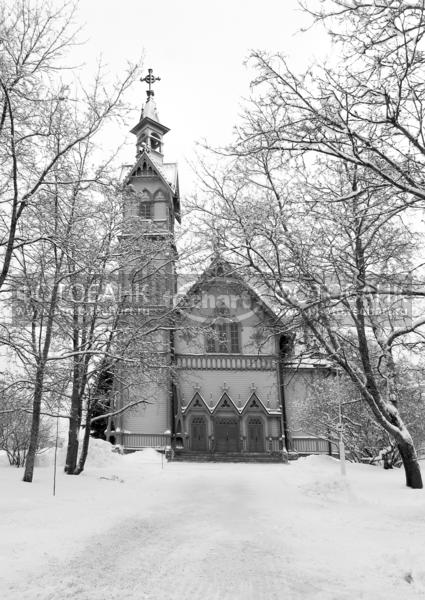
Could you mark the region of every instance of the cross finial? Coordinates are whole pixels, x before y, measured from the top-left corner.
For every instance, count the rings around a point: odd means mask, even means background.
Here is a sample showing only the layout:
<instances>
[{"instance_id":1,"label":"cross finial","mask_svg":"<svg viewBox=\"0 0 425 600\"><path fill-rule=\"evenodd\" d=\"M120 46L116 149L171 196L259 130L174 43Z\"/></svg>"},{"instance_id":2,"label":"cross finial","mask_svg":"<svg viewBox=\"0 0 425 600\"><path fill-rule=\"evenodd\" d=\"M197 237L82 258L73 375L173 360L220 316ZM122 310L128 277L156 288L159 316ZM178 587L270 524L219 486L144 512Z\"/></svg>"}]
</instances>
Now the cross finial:
<instances>
[{"instance_id":1,"label":"cross finial","mask_svg":"<svg viewBox=\"0 0 425 600\"><path fill-rule=\"evenodd\" d=\"M213 233L212 241L211 239L213 255L215 259L217 259L221 258L221 252L222 248L221 239L221 232L222 231L218 230Z\"/></svg>"},{"instance_id":2,"label":"cross finial","mask_svg":"<svg viewBox=\"0 0 425 600\"><path fill-rule=\"evenodd\" d=\"M160 81L161 78L153 75L153 69L149 68L148 73L145 77L140 79L141 82L146 82L148 85L148 89L146 92L148 97L148 101L151 96L154 96L154 92L152 88L152 86L156 81Z\"/></svg>"}]
</instances>

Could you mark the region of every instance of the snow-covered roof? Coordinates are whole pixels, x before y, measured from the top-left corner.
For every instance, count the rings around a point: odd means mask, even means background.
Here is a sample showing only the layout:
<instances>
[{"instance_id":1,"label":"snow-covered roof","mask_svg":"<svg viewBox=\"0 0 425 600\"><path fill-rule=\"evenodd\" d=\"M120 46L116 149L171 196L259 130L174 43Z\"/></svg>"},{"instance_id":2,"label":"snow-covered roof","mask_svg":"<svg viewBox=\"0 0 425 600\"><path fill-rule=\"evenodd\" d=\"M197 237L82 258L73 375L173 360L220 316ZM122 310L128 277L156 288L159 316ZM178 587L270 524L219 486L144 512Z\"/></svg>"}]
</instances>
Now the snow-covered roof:
<instances>
[{"instance_id":1,"label":"snow-covered roof","mask_svg":"<svg viewBox=\"0 0 425 600\"><path fill-rule=\"evenodd\" d=\"M129 171L124 179L123 184L126 185L129 181L135 171L142 162L147 160L158 173L163 182L167 185L174 196L178 196L178 176L177 163L162 163L151 153L145 149L140 154L135 164L131 166Z\"/></svg>"},{"instance_id":2,"label":"snow-covered roof","mask_svg":"<svg viewBox=\"0 0 425 600\"><path fill-rule=\"evenodd\" d=\"M164 179L170 187L175 194L178 190L178 170L177 163L162 163L158 160L150 153L149 157Z\"/></svg>"}]
</instances>

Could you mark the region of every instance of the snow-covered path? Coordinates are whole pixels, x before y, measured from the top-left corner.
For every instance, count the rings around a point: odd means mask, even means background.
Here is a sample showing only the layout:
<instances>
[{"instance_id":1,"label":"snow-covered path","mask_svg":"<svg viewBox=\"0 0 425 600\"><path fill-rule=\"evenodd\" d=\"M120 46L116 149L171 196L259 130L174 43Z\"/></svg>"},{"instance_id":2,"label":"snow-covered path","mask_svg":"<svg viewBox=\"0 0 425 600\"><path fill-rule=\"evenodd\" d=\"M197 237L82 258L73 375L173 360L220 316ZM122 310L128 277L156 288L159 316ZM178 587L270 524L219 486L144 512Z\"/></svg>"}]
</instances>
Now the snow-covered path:
<instances>
[{"instance_id":1,"label":"snow-covered path","mask_svg":"<svg viewBox=\"0 0 425 600\"><path fill-rule=\"evenodd\" d=\"M7 572L0 597L5 600L105 600L171 600L184 598L190 600L312 599L319 600L424 598L425 585L425 501L423 493L405 490L399 477L373 469L353 466L347 483L340 481L336 461L313 459L291 465L169 464L162 471L159 465L135 465L120 470L123 481L110 469L86 474L86 479L63 477L59 482L59 497L48 502L52 512L41 509L50 527L47 541L38 530L41 552L26 566L23 542L24 569L17 567L18 578ZM72 501L79 503L75 513L60 528L60 520L72 506ZM388 501L383 507L381 500L384 496Z\"/></svg>"}]
</instances>

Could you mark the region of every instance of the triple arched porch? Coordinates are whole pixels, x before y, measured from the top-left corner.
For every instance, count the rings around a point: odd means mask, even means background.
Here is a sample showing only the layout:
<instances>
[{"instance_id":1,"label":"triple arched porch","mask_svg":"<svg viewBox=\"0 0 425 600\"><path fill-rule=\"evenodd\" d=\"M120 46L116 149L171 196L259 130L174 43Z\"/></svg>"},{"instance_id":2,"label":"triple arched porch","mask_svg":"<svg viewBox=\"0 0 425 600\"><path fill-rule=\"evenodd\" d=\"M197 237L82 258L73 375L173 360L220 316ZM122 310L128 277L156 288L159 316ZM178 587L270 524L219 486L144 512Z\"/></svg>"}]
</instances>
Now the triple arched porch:
<instances>
[{"instance_id":1,"label":"triple arched porch","mask_svg":"<svg viewBox=\"0 0 425 600\"><path fill-rule=\"evenodd\" d=\"M279 414L269 414L264 406L254 394L244 408L239 410L226 394L222 398L214 410L210 410L200 397L195 399L177 422L177 436L185 449L197 452L238 453L267 453L280 451L283 446L281 426L281 419Z\"/></svg>"}]
</instances>

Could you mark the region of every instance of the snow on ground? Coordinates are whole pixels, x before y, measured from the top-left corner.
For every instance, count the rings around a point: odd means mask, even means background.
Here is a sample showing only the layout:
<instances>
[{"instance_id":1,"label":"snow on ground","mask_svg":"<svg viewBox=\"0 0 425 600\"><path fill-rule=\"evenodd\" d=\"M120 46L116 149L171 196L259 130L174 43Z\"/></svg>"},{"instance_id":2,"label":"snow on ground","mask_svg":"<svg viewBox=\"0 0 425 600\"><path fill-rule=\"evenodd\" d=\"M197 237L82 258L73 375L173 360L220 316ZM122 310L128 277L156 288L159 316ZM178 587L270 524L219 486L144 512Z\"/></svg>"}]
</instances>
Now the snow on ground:
<instances>
[{"instance_id":1,"label":"snow on ground","mask_svg":"<svg viewBox=\"0 0 425 600\"><path fill-rule=\"evenodd\" d=\"M348 464L346 479L340 476L338 460L327 457L309 457L287 465L261 464L167 463L162 468L161 455L151 450L124 456L113 454L106 443L94 440L86 471L79 477L66 476L58 468L57 495L52 497L52 454L41 456L33 485L21 482L22 471L1 465L0 599L5 600L123 600L275 600L383 600L424 598L425 592L425 491L405 489L402 471L385 471L375 467Z\"/></svg>"}]
</instances>

